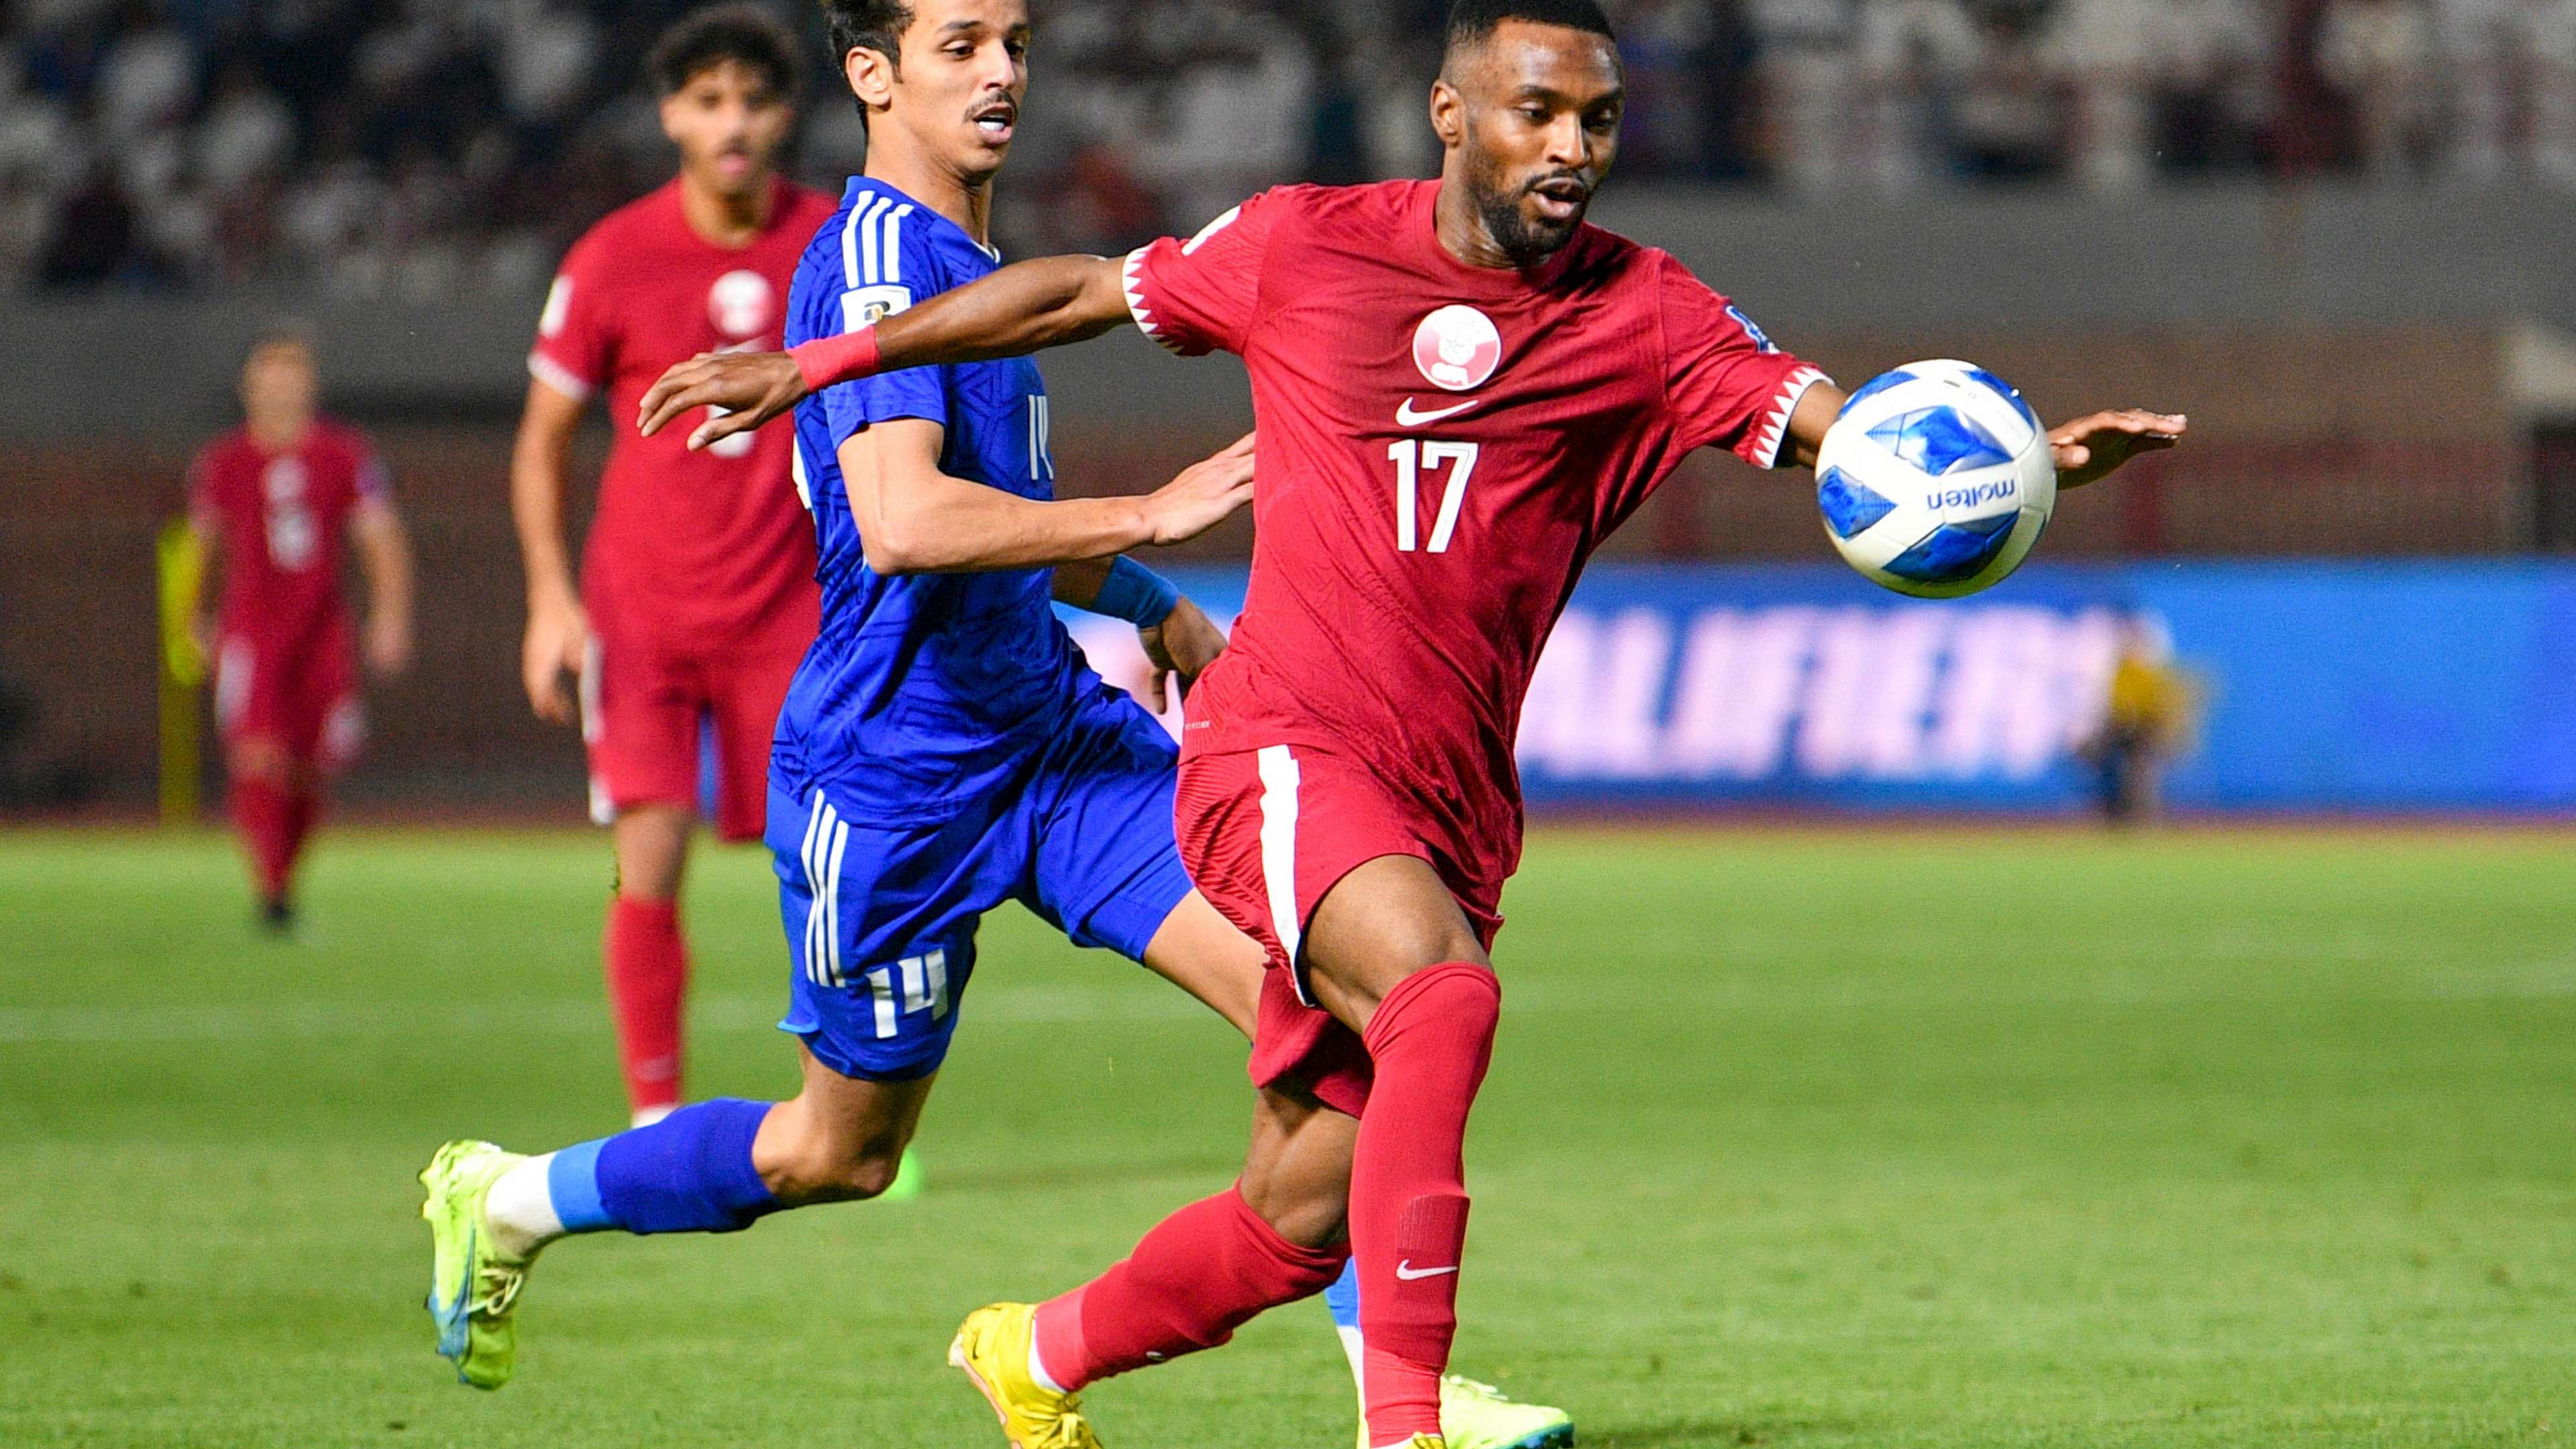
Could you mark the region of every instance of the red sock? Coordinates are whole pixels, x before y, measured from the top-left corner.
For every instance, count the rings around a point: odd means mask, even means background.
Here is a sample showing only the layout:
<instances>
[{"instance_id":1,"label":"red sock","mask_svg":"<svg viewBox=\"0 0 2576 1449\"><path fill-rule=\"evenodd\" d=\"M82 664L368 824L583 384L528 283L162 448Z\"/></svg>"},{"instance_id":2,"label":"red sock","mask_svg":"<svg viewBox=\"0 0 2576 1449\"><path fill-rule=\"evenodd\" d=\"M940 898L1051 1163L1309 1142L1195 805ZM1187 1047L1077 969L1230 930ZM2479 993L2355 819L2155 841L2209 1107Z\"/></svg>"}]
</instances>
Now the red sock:
<instances>
[{"instance_id":1,"label":"red sock","mask_svg":"<svg viewBox=\"0 0 2576 1449\"><path fill-rule=\"evenodd\" d=\"M231 813L265 901L282 902L288 897L297 843L292 819L293 807L289 794L281 785L263 778L245 776L233 780L230 793Z\"/></svg>"},{"instance_id":2,"label":"red sock","mask_svg":"<svg viewBox=\"0 0 2576 1449\"><path fill-rule=\"evenodd\" d=\"M1401 1443L1415 1433L1440 1433L1439 1386L1455 1332L1455 1304L1468 1210L1461 1149L1469 1110L1488 1065L1500 1004L1500 985L1489 968L1451 962L1413 974L1384 998L1363 1037L1373 1062L1374 1084L1357 1137L1350 1194L1350 1231L1359 1274L1364 1394L1369 1443Z\"/></svg>"},{"instance_id":3,"label":"red sock","mask_svg":"<svg viewBox=\"0 0 2576 1449\"><path fill-rule=\"evenodd\" d=\"M1339 1277L1347 1258L1347 1249L1304 1249L1282 1238L1231 1189L1175 1212L1147 1234L1130 1256L1085 1286L1038 1306L1035 1335L1049 1379L1070 1392L1106 1377L1225 1343L1239 1326L1268 1308L1320 1293Z\"/></svg>"},{"instance_id":4,"label":"red sock","mask_svg":"<svg viewBox=\"0 0 2576 1449\"><path fill-rule=\"evenodd\" d=\"M606 976L630 1106L636 1112L674 1107L681 1101L682 1017L689 967L675 902L616 898L611 905L604 943Z\"/></svg>"}]
</instances>

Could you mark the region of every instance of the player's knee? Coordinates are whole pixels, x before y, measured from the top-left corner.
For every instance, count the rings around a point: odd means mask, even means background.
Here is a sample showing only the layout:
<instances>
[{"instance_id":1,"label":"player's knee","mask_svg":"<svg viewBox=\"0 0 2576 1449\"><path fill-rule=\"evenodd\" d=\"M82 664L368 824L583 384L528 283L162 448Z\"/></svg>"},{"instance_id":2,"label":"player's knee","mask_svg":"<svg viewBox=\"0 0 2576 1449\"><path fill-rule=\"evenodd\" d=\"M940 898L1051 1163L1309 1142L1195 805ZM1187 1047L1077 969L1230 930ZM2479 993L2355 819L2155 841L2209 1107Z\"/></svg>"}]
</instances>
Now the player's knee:
<instances>
[{"instance_id":1,"label":"player's knee","mask_svg":"<svg viewBox=\"0 0 2576 1449\"><path fill-rule=\"evenodd\" d=\"M293 771L293 760L281 741L264 736L256 736L237 741L229 751L228 767L233 777L283 787L289 784Z\"/></svg>"},{"instance_id":2,"label":"player's knee","mask_svg":"<svg viewBox=\"0 0 2576 1449\"><path fill-rule=\"evenodd\" d=\"M1374 1050L1387 1035L1420 1029L1481 1047L1490 1045L1499 1023L1501 992L1499 980L1489 967L1467 963L1449 963L1413 975L1384 999L1367 1035Z\"/></svg>"},{"instance_id":3,"label":"player's knee","mask_svg":"<svg viewBox=\"0 0 2576 1449\"><path fill-rule=\"evenodd\" d=\"M620 896L633 900L664 901L676 898L685 864L689 834L694 816L680 807L647 805L621 812L615 831Z\"/></svg>"}]
</instances>

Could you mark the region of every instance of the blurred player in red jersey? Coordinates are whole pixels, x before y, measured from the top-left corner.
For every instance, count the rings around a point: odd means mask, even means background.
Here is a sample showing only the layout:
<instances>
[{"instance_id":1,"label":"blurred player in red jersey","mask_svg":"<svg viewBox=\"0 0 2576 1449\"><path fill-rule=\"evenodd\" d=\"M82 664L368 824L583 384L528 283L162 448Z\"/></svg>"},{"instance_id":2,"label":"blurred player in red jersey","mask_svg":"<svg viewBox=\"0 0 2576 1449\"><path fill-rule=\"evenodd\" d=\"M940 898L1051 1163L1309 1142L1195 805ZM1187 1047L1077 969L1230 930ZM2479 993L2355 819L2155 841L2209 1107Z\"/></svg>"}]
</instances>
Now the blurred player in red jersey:
<instances>
[{"instance_id":1,"label":"blurred player in red jersey","mask_svg":"<svg viewBox=\"0 0 2576 1449\"><path fill-rule=\"evenodd\" d=\"M406 531L390 500L388 471L365 436L318 413L318 378L312 346L301 334L280 331L254 344L240 382L245 425L207 444L190 467L190 510L220 579L220 604L198 630L213 659L217 715L229 774L230 811L254 870L263 924L278 932L292 928L294 871L319 814L326 782L354 760L367 729L350 622L339 592L342 534L355 541L371 599L362 638L366 664L387 679L407 668L412 648L413 571Z\"/></svg>"},{"instance_id":2,"label":"blurred player in red jersey","mask_svg":"<svg viewBox=\"0 0 2576 1449\"><path fill-rule=\"evenodd\" d=\"M676 906L702 782L702 740L713 735L716 834L727 842L759 841L764 827L769 750L780 707L820 616L811 528L799 500L786 435L745 435L700 453L620 429L609 454L577 589L566 549L565 504L570 444L591 398L602 391L620 418L667 365L702 351L780 346L788 287L799 257L836 202L779 177L776 164L795 127L796 41L760 8L726 5L684 18L661 39L650 58L664 129L681 154L677 179L604 219L572 248L553 287L529 362L532 377L514 458L511 493L529 582L524 684L538 716L562 724L579 719L589 751L593 816L613 828L618 880L604 935L605 968L631 1110L639 1122L658 1118L682 1101L682 1017L689 961Z\"/></svg>"},{"instance_id":3,"label":"blurred player in red jersey","mask_svg":"<svg viewBox=\"0 0 2576 1449\"><path fill-rule=\"evenodd\" d=\"M738 409L697 428L694 442L735 436L819 386L878 370L1020 353L1094 336L1129 321L1182 353L1238 352L1252 379L1259 443L1253 578L1231 643L1190 697L1175 817L1181 850L1197 887L1271 956L1251 1067L1261 1093L1239 1193L1276 1237L1239 1232L1213 1199L1175 1213L1102 1277L1035 1310L999 1304L970 1318L953 1353L1023 1436L1073 1446L1094 1442L1070 1395L1095 1380L1223 1342L1239 1324L1317 1281L1301 1257L1345 1251L1358 1260L1368 1443L1439 1447L1438 1385L1452 1341L1468 1210L1461 1150L1468 1112L1488 1062L1502 994L1488 957L1523 831L1512 745L1537 653L1591 553L1694 449L1720 446L1761 467L1809 463L1846 396L1665 254L1584 224L1615 152L1624 88L1611 28L1595 0L1456 0L1430 115L1446 152L1439 181L1270 191L1190 239L1159 241L1124 260L1059 258L1022 264L790 357L701 359L675 369L643 399L648 432L698 405ZM2053 430L2062 486L2081 486L2184 432L2183 418L2118 410Z\"/></svg>"}]
</instances>

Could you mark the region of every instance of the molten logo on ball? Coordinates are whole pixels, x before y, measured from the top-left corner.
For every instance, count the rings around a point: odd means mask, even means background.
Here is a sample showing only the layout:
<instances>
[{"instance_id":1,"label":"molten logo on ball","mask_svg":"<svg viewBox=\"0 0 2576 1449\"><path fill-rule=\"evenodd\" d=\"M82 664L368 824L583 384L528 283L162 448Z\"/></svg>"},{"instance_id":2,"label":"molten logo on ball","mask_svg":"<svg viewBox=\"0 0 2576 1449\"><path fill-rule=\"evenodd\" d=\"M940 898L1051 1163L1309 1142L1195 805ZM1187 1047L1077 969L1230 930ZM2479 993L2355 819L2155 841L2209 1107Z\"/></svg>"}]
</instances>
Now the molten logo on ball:
<instances>
[{"instance_id":1,"label":"molten logo on ball","mask_svg":"<svg viewBox=\"0 0 2576 1449\"><path fill-rule=\"evenodd\" d=\"M1433 312L1421 322L1413 342L1413 356L1422 375L1434 385L1450 392L1465 392L1484 385L1498 368L1502 355L1502 343L1494 323L1477 309L1461 305L1450 305Z\"/></svg>"}]
</instances>

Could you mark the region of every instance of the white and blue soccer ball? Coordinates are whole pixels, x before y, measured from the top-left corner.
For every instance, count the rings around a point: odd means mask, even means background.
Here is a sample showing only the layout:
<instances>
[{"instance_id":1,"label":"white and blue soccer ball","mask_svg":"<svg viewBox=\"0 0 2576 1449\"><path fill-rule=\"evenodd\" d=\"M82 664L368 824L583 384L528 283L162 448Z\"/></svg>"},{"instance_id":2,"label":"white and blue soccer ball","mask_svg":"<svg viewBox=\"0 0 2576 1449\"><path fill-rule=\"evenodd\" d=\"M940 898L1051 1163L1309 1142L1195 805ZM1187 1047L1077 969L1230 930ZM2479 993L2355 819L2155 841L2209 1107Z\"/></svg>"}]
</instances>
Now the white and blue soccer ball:
<instances>
[{"instance_id":1,"label":"white and blue soccer ball","mask_svg":"<svg viewBox=\"0 0 2576 1449\"><path fill-rule=\"evenodd\" d=\"M1989 588L2016 570L2038 540L2054 509L2057 479L2045 426L2015 388L1982 368L1952 359L1911 363L1873 379L1850 397L1825 436L1816 464L1819 503L1828 536L1850 566L1886 588L1918 598L1955 598Z\"/></svg>"}]
</instances>

